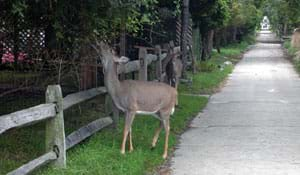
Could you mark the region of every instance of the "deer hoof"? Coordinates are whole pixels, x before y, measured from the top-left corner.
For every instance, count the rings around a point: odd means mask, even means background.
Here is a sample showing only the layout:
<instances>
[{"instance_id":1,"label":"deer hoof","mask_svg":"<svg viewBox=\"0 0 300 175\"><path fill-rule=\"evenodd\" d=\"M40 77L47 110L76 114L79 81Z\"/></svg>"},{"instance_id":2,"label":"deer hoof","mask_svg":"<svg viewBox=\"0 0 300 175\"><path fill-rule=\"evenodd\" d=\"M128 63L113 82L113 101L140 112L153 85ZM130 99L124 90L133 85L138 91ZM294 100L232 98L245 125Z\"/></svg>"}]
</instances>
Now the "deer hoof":
<instances>
[{"instance_id":1,"label":"deer hoof","mask_svg":"<svg viewBox=\"0 0 300 175\"><path fill-rule=\"evenodd\" d=\"M123 154L125 154L125 150L121 150L121 154L125 155Z\"/></svg>"},{"instance_id":2,"label":"deer hoof","mask_svg":"<svg viewBox=\"0 0 300 175\"><path fill-rule=\"evenodd\" d=\"M163 159L166 159L167 158L167 154L164 154L163 157Z\"/></svg>"}]
</instances>

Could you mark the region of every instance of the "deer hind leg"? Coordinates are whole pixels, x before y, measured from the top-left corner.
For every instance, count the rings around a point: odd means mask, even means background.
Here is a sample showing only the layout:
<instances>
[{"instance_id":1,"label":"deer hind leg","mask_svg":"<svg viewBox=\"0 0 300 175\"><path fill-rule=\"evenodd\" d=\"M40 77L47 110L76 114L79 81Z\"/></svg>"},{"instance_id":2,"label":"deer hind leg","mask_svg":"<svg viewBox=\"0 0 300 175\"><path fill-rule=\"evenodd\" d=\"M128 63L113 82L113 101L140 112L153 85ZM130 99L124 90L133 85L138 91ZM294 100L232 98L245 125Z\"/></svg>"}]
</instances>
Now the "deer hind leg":
<instances>
[{"instance_id":1,"label":"deer hind leg","mask_svg":"<svg viewBox=\"0 0 300 175\"><path fill-rule=\"evenodd\" d=\"M159 137L159 135L163 127L163 123L164 122L160 121L159 127L156 129L155 134L152 141L152 149L155 148L157 141Z\"/></svg>"},{"instance_id":2,"label":"deer hind leg","mask_svg":"<svg viewBox=\"0 0 300 175\"><path fill-rule=\"evenodd\" d=\"M168 155L168 147L169 133L170 129L169 122L169 116L168 118L163 120L163 123L165 131L165 140L164 151L163 158L166 159Z\"/></svg>"},{"instance_id":3,"label":"deer hind leg","mask_svg":"<svg viewBox=\"0 0 300 175\"><path fill-rule=\"evenodd\" d=\"M121 153L124 154L125 154L125 150L127 138L129 131L131 132L131 127L135 114L136 113L130 112L126 112L125 122L123 134L123 139L121 149ZM131 140L131 135L130 138Z\"/></svg>"}]
</instances>

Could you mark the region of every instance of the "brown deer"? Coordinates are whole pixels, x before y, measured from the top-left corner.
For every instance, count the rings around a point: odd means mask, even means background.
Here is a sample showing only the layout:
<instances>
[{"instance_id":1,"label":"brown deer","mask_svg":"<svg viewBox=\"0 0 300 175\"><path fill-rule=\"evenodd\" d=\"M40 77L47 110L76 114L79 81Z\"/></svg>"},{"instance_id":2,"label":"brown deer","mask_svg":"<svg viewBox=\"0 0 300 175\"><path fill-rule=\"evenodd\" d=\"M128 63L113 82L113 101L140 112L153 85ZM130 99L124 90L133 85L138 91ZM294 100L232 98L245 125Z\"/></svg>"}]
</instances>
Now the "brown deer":
<instances>
[{"instance_id":1,"label":"brown deer","mask_svg":"<svg viewBox=\"0 0 300 175\"><path fill-rule=\"evenodd\" d=\"M176 56L167 64L166 68L166 72L168 84L169 84L176 89L177 89L179 82L180 77L181 79L182 73L183 65L181 60Z\"/></svg>"},{"instance_id":2,"label":"brown deer","mask_svg":"<svg viewBox=\"0 0 300 175\"><path fill-rule=\"evenodd\" d=\"M129 80L119 81L117 73L117 65L120 63L125 63L129 61L129 59L125 57L120 57L116 56L115 52L106 44L102 42L97 43L97 47L93 46L101 57L104 73L104 82L107 89L112 98L114 103L117 107L119 109L125 113L125 123L123 135L123 139L121 147L121 153L124 154L128 133L129 135L129 149L130 153L133 149L132 138L132 133L131 126L133 121L136 114L150 114L154 116L160 120L160 125L157 129L154 135L152 143L152 147L153 149L156 145L160 132L164 127L165 131L165 143L163 157L164 159L167 158L168 148L168 142L170 126L169 117L173 114L177 97L177 93L176 89L164 83L157 82L143 81Z\"/></svg>"}]
</instances>

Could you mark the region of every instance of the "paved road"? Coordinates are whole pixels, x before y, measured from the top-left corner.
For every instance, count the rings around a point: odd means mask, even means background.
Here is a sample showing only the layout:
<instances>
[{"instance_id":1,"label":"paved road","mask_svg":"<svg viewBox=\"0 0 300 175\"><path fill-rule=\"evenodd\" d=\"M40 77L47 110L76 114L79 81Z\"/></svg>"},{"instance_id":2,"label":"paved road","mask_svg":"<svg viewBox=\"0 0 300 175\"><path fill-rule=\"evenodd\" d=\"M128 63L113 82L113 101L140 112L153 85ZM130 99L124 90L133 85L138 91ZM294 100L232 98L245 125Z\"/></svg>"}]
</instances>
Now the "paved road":
<instances>
[{"instance_id":1,"label":"paved road","mask_svg":"<svg viewBox=\"0 0 300 175\"><path fill-rule=\"evenodd\" d=\"M182 135L178 150L175 151L175 156L172 160L172 174L179 175L300 175L300 80L292 65L288 61L284 59L283 51L280 44L274 44L278 41L273 34L269 32L263 32L258 37L258 41L264 41L265 43L258 42L252 49L245 54L243 59L235 68L226 85L221 92L212 96L205 110L198 117L194 119L189 130Z\"/></svg>"}]
</instances>

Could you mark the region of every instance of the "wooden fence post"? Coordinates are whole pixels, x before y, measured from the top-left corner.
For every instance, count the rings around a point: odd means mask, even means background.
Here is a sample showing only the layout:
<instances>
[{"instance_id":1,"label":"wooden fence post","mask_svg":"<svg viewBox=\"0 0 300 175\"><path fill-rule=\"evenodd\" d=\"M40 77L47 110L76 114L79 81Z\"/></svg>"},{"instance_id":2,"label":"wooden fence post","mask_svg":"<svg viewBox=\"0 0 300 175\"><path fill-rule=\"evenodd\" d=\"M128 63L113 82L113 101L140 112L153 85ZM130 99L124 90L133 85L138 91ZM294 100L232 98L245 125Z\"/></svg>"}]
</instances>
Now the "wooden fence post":
<instances>
[{"instance_id":1,"label":"wooden fence post","mask_svg":"<svg viewBox=\"0 0 300 175\"><path fill-rule=\"evenodd\" d=\"M162 66L161 51L161 47L158 45L156 45L155 48L155 52L157 56L156 67L156 78L161 82L163 81L162 72Z\"/></svg>"},{"instance_id":2,"label":"wooden fence post","mask_svg":"<svg viewBox=\"0 0 300 175\"><path fill-rule=\"evenodd\" d=\"M115 105L112 100L111 96L108 93L105 97L105 113L108 117L109 116L112 114L113 125L114 129L115 127L116 129L119 122L119 110Z\"/></svg>"},{"instance_id":3,"label":"wooden fence post","mask_svg":"<svg viewBox=\"0 0 300 175\"><path fill-rule=\"evenodd\" d=\"M139 80L146 81L147 81L147 60L146 58L147 52L146 48L140 48L139 51L140 68L139 73Z\"/></svg>"},{"instance_id":4,"label":"wooden fence post","mask_svg":"<svg viewBox=\"0 0 300 175\"><path fill-rule=\"evenodd\" d=\"M63 99L61 89L62 88L58 85L51 85L47 87L46 96L46 103L55 103L56 105L56 115L53 119L49 119L46 123L46 151L48 152L52 150L56 153L58 157L53 163L54 167L65 168L66 166L66 151L65 132L64 127L63 106Z\"/></svg>"}]
</instances>

